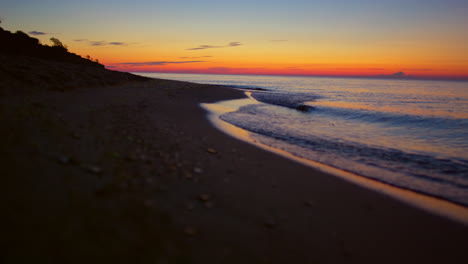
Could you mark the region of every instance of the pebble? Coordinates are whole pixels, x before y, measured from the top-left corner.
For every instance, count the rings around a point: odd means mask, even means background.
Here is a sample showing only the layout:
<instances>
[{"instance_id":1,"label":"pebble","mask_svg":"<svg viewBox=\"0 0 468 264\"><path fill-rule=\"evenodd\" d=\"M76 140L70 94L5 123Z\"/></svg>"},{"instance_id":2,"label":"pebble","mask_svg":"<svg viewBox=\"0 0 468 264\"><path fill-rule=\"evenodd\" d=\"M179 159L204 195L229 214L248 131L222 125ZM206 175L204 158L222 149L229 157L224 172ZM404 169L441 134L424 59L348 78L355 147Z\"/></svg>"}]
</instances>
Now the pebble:
<instances>
[{"instance_id":1,"label":"pebble","mask_svg":"<svg viewBox=\"0 0 468 264\"><path fill-rule=\"evenodd\" d=\"M200 196L199 194L199 198L198 196L199 200L200 200L204 202L209 201L211 198L212 197L208 194L201 194Z\"/></svg>"},{"instance_id":2,"label":"pebble","mask_svg":"<svg viewBox=\"0 0 468 264\"><path fill-rule=\"evenodd\" d=\"M136 161L137 159L137 157L135 155L131 154L130 154L125 158L129 161Z\"/></svg>"},{"instance_id":3,"label":"pebble","mask_svg":"<svg viewBox=\"0 0 468 264\"><path fill-rule=\"evenodd\" d=\"M151 200L145 200L144 202L144 206L148 208L152 207L153 205L153 201Z\"/></svg>"},{"instance_id":4,"label":"pebble","mask_svg":"<svg viewBox=\"0 0 468 264\"><path fill-rule=\"evenodd\" d=\"M213 208L214 206L214 202L210 201L206 201L205 203L204 201L204 206L209 209Z\"/></svg>"},{"instance_id":5,"label":"pebble","mask_svg":"<svg viewBox=\"0 0 468 264\"><path fill-rule=\"evenodd\" d=\"M195 228L191 227L187 227L184 229L184 233L189 236L193 236L197 234L198 232L199 231Z\"/></svg>"},{"instance_id":6,"label":"pebble","mask_svg":"<svg viewBox=\"0 0 468 264\"><path fill-rule=\"evenodd\" d=\"M78 161L72 156L62 155L57 157L57 161L62 164L71 164L75 165L78 164Z\"/></svg>"},{"instance_id":7,"label":"pebble","mask_svg":"<svg viewBox=\"0 0 468 264\"><path fill-rule=\"evenodd\" d=\"M191 202L190 202L186 204L186 208L189 210L194 210L195 208L195 204Z\"/></svg>"},{"instance_id":8,"label":"pebble","mask_svg":"<svg viewBox=\"0 0 468 264\"><path fill-rule=\"evenodd\" d=\"M217 154L217 151L216 150L212 148L208 148L207 151L209 153L213 154Z\"/></svg>"},{"instance_id":9,"label":"pebble","mask_svg":"<svg viewBox=\"0 0 468 264\"><path fill-rule=\"evenodd\" d=\"M148 184L152 184L154 182L153 178L146 178L146 183Z\"/></svg>"},{"instance_id":10,"label":"pebble","mask_svg":"<svg viewBox=\"0 0 468 264\"><path fill-rule=\"evenodd\" d=\"M58 158L58 162L62 163L63 164L68 164L70 162L70 158L67 156L61 156L59 157Z\"/></svg>"},{"instance_id":11,"label":"pebble","mask_svg":"<svg viewBox=\"0 0 468 264\"><path fill-rule=\"evenodd\" d=\"M161 185L157 187L157 191L158 190L162 192L164 192L168 190L168 189L165 185Z\"/></svg>"},{"instance_id":12,"label":"pebble","mask_svg":"<svg viewBox=\"0 0 468 264\"><path fill-rule=\"evenodd\" d=\"M198 166L197 168L196 166L193 170L195 173L200 174L204 171L200 168Z\"/></svg>"},{"instance_id":13,"label":"pebble","mask_svg":"<svg viewBox=\"0 0 468 264\"><path fill-rule=\"evenodd\" d=\"M273 228L277 226L277 223L272 219L266 219L264 223L265 227L269 228Z\"/></svg>"},{"instance_id":14,"label":"pebble","mask_svg":"<svg viewBox=\"0 0 468 264\"><path fill-rule=\"evenodd\" d=\"M89 165L91 166L87 166L86 169L89 172L95 174L100 174L102 172L102 168L98 167L100 166L95 166Z\"/></svg>"}]
</instances>

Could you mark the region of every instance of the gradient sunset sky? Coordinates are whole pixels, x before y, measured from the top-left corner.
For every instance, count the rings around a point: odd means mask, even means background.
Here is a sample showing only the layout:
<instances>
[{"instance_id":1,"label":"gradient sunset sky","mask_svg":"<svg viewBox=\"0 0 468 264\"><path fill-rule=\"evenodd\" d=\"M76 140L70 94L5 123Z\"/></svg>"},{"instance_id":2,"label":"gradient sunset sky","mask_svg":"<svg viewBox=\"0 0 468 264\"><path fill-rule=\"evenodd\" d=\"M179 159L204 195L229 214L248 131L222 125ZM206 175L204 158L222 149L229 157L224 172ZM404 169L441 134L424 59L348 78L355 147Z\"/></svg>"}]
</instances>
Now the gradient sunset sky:
<instances>
[{"instance_id":1,"label":"gradient sunset sky","mask_svg":"<svg viewBox=\"0 0 468 264\"><path fill-rule=\"evenodd\" d=\"M277 1L273 0L239 0L233 1L211 0L98 0L62 1L52 0L0 0L0 15L3 29L12 31L21 30L38 39L45 44L50 44L49 38L56 37L68 46L69 50L82 56L89 55L110 68L125 71L242 74L276 74L287 75L353 76L390 75L403 71L406 75L464 78L468 79L468 0L397 0L389 1L367 0L330 0L326 1L304 0Z\"/></svg>"}]
</instances>

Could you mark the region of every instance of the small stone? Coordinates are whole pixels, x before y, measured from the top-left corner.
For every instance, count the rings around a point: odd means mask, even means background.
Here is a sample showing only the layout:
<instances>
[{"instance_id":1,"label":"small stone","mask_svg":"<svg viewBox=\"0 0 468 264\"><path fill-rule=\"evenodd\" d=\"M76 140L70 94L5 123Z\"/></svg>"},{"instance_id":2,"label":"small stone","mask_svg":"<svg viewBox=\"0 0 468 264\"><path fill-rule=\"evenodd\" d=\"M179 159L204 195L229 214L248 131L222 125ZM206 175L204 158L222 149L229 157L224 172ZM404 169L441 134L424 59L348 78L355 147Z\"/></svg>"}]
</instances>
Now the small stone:
<instances>
[{"instance_id":1,"label":"small stone","mask_svg":"<svg viewBox=\"0 0 468 264\"><path fill-rule=\"evenodd\" d=\"M214 206L214 202L210 201L206 201L205 203L204 201L204 206L209 209L213 208Z\"/></svg>"},{"instance_id":2,"label":"small stone","mask_svg":"<svg viewBox=\"0 0 468 264\"><path fill-rule=\"evenodd\" d=\"M273 228L277 226L277 223L272 219L266 219L264 223L265 227L269 228Z\"/></svg>"},{"instance_id":3,"label":"small stone","mask_svg":"<svg viewBox=\"0 0 468 264\"><path fill-rule=\"evenodd\" d=\"M208 194L201 194L200 196L199 194L199 198L198 196L199 200L200 200L204 202L209 201L211 198L212 197Z\"/></svg>"},{"instance_id":4,"label":"small stone","mask_svg":"<svg viewBox=\"0 0 468 264\"><path fill-rule=\"evenodd\" d=\"M66 164L70 163L70 157L66 156L62 156L58 157L58 162L62 164Z\"/></svg>"},{"instance_id":5,"label":"small stone","mask_svg":"<svg viewBox=\"0 0 468 264\"><path fill-rule=\"evenodd\" d=\"M186 208L189 210L194 210L195 208L195 204L190 202L188 204L187 202Z\"/></svg>"},{"instance_id":6,"label":"small stone","mask_svg":"<svg viewBox=\"0 0 468 264\"><path fill-rule=\"evenodd\" d=\"M212 148L208 148L207 151L209 153L213 154L217 154L217 151L216 150Z\"/></svg>"},{"instance_id":7,"label":"small stone","mask_svg":"<svg viewBox=\"0 0 468 264\"><path fill-rule=\"evenodd\" d=\"M100 174L102 172L102 168L98 167L100 166L95 166L89 165L91 166L87 166L86 169L89 172L95 174Z\"/></svg>"},{"instance_id":8,"label":"small stone","mask_svg":"<svg viewBox=\"0 0 468 264\"><path fill-rule=\"evenodd\" d=\"M135 155L131 154L129 154L126 158L127 161L136 161L137 159L137 157Z\"/></svg>"},{"instance_id":9,"label":"small stone","mask_svg":"<svg viewBox=\"0 0 468 264\"><path fill-rule=\"evenodd\" d=\"M184 229L184 233L189 236L193 236L197 234L198 232L199 231L195 228L191 227L187 227Z\"/></svg>"},{"instance_id":10,"label":"small stone","mask_svg":"<svg viewBox=\"0 0 468 264\"><path fill-rule=\"evenodd\" d=\"M148 184L152 184L154 182L153 178L146 178L146 183Z\"/></svg>"},{"instance_id":11,"label":"small stone","mask_svg":"<svg viewBox=\"0 0 468 264\"><path fill-rule=\"evenodd\" d=\"M38 108L44 108L45 107L44 104L43 104L39 102L33 102L32 105Z\"/></svg>"},{"instance_id":12,"label":"small stone","mask_svg":"<svg viewBox=\"0 0 468 264\"><path fill-rule=\"evenodd\" d=\"M151 200L145 200L144 202L144 206L149 208L153 206L153 201Z\"/></svg>"},{"instance_id":13,"label":"small stone","mask_svg":"<svg viewBox=\"0 0 468 264\"><path fill-rule=\"evenodd\" d=\"M97 190L96 189L95 194L96 196L101 197L106 196L112 194L112 189L108 188L102 188Z\"/></svg>"},{"instance_id":14,"label":"small stone","mask_svg":"<svg viewBox=\"0 0 468 264\"><path fill-rule=\"evenodd\" d=\"M186 172L188 173L185 173L185 178L188 179L192 179L193 177L193 176L190 172Z\"/></svg>"},{"instance_id":15,"label":"small stone","mask_svg":"<svg viewBox=\"0 0 468 264\"><path fill-rule=\"evenodd\" d=\"M195 173L200 174L204 171L200 168L198 166L197 168L196 166L193 170Z\"/></svg>"},{"instance_id":16,"label":"small stone","mask_svg":"<svg viewBox=\"0 0 468 264\"><path fill-rule=\"evenodd\" d=\"M162 192L163 192L167 191L167 187L165 185L161 185L157 187L157 191L158 190Z\"/></svg>"},{"instance_id":17,"label":"small stone","mask_svg":"<svg viewBox=\"0 0 468 264\"><path fill-rule=\"evenodd\" d=\"M77 159L73 156L72 155L69 159L69 163L74 165L78 165L79 163Z\"/></svg>"}]
</instances>

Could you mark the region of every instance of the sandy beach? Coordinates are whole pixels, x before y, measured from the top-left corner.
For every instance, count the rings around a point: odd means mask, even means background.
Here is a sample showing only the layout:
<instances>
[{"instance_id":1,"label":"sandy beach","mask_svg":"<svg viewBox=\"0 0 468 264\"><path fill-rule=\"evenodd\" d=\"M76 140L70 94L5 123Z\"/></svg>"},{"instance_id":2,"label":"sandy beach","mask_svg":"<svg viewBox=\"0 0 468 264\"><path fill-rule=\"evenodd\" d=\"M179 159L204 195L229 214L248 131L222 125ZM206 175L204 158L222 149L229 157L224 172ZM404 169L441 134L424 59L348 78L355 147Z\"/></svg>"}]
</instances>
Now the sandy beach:
<instances>
[{"instance_id":1,"label":"sandy beach","mask_svg":"<svg viewBox=\"0 0 468 264\"><path fill-rule=\"evenodd\" d=\"M417 209L378 193L371 191L230 137L213 127L199 104L244 97L243 92L225 87L164 80L133 80L129 79L113 84L99 85L77 85L67 89L40 89L19 93L10 91L7 83L3 82L0 112L2 123L0 130L1 146L1 234L2 263L110 263L423 263L453 263L465 261L468 227Z\"/></svg>"}]
</instances>

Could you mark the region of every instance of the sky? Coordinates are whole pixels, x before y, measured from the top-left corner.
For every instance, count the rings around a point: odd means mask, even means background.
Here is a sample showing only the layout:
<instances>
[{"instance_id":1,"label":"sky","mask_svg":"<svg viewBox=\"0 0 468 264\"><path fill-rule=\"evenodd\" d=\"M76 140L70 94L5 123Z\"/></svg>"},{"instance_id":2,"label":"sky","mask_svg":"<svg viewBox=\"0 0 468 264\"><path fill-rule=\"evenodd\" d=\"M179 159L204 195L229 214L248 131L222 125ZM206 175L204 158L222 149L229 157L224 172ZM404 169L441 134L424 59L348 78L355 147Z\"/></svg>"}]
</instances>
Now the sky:
<instances>
[{"instance_id":1,"label":"sky","mask_svg":"<svg viewBox=\"0 0 468 264\"><path fill-rule=\"evenodd\" d=\"M42 44L51 44L50 37L58 38L73 52L83 56L90 55L111 69L135 72L159 72L282 75L343 76L386 76L403 77L408 75L425 78L468 79L468 0L395 0L391 1L365 0L290 0L286 1L264 0L239 0L233 1L211 0L82 0L78 1L54 0L0 0L0 15L2 28L12 31L20 30L41 40Z\"/></svg>"}]
</instances>

